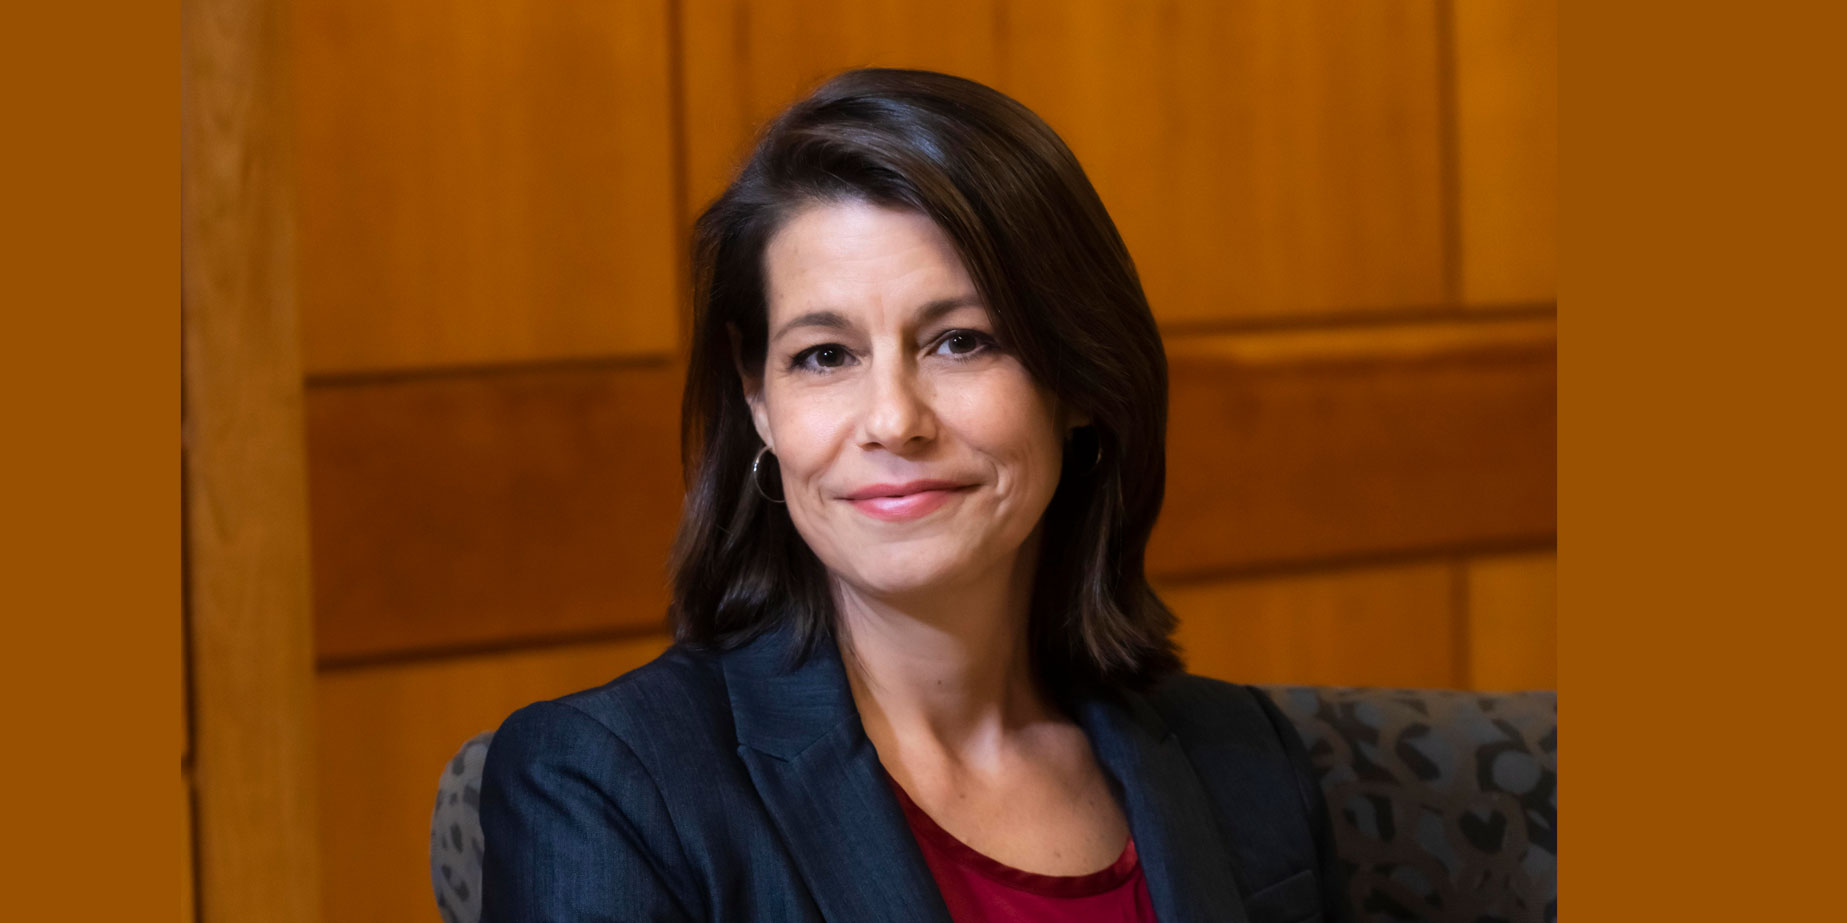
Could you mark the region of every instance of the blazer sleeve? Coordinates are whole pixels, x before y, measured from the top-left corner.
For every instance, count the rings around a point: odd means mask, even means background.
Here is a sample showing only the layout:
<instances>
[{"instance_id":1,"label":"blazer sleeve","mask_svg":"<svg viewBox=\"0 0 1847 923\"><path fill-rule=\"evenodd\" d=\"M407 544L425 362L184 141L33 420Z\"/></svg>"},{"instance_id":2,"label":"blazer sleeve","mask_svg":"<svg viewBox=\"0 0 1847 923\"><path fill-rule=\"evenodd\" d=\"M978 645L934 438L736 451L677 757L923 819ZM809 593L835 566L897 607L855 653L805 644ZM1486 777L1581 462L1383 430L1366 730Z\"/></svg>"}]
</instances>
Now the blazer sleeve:
<instances>
[{"instance_id":1,"label":"blazer sleeve","mask_svg":"<svg viewBox=\"0 0 1847 923\"><path fill-rule=\"evenodd\" d=\"M630 747L604 724L569 704L542 701L512 714L493 737L483 771L480 812L483 834L482 923L614 923L624 921L688 921L696 918L669 882L686 880L684 855L658 788Z\"/></svg>"},{"instance_id":2,"label":"blazer sleeve","mask_svg":"<svg viewBox=\"0 0 1847 923\"><path fill-rule=\"evenodd\" d=\"M1312 830L1317 854L1316 876L1320 886L1323 918L1328 923L1346 923L1353 919L1353 909L1349 904L1345 875L1339 861L1326 801L1306 749L1293 724L1261 689L1249 687L1248 691L1262 708L1281 740L1294 770L1298 790L1304 802Z\"/></svg>"}]
</instances>

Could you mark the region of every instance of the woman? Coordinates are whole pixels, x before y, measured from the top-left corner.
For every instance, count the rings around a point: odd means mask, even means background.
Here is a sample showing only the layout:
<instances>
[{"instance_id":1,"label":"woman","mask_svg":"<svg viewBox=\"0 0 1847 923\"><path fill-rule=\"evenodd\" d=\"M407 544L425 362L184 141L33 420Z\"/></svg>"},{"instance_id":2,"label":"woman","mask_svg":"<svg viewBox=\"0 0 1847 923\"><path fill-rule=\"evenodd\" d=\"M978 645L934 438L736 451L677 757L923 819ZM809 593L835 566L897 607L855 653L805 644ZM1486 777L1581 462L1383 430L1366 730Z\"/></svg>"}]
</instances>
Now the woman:
<instances>
[{"instance_id":1,"label":"woman","mask_svg":"<svg viewBox=\"0 0 1847 923\"><path fill-rule=\"evenodd\" d=\"M1289 724L1253 690L1180 674L1168 612L1145 581L1142 557L1163 494L1166 379L1162 344L1127 251L1075 159L1046 124L1010 98L967 80L922 71L859 70L836 77L769 125L740 176L697 222L694 338L683 410L690 490L674 558L674 647L655 662L600 688L522 709L495 736L482 785L485 920L1310 920L1341 915L1322 800Z\"/></svg>"}]
</instances>

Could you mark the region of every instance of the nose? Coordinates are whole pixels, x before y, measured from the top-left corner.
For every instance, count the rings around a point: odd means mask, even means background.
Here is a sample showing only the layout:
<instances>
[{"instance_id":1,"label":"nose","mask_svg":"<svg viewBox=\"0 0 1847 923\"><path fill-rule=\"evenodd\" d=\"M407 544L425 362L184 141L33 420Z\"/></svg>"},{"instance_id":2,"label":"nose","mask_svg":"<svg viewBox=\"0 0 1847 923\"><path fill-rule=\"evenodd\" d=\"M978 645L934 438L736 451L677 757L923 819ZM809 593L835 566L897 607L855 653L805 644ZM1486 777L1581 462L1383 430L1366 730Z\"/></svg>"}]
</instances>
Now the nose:
<instances>
[{"instance_id":1,"label":"nose","mask_svg":"<svg viewBox=\"0 0 1847 923\"><path fill-rule=\"evenodd\" d=\"M929 400L927 384L920 379L916 363L895 358L884 362L876 362L867 380L866 406L861 416L861 443L864 448L880 447L896 454L907 454L929 443L936 435L936 419Z\"/></svg>"}]
</instances>

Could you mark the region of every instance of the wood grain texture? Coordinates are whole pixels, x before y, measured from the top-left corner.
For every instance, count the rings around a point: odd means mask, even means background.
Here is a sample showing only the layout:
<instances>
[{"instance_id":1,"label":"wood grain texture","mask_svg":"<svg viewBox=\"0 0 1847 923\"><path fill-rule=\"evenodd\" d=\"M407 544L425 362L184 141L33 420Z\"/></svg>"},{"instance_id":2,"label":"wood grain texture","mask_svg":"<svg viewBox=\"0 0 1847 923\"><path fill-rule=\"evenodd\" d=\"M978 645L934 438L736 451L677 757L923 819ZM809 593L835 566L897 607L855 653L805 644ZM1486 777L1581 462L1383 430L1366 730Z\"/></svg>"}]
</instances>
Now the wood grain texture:
<instances>
[{"instance_id":1,"label":"wood grain texture","mask_svg":"<svg viewBox=\"0 0 1847 923\"><path fill-rule=\"evenodd\" d=\"M1191 672L1237 682L1424 687L1456 687L1464 681L1457 671L1451 570L1445 562L1419 562L1389 566L1182 584L1162 584L1156 589L1180 619L1179 639Z\"/></svg>"},{"instance_id":2,"label":"wood grain texture","mask_svg":"<svg viewBox=\"0 0 1847 923\"><path fill-rule=\"evenodd\" d=\"M1430 305L1444 300L1437 27L1433 2L1337 6L1278 2L1107 4L958 2L953 4L690 0L684 33L690 208L696 210L722 190L757 127L826 76L847 67L872 64L946 70L991 84L1025 102L1062 133L1088 171L1133 252L1158 317L1166 324Z\"/></svg>"},{"instance_id":3,"label":"wood grain texture","mask_svg":"<svg viewBox=\"0 0 1847 923\"><path fill-rule=\"evenodd\" d=\"M1080 4L1044 0L1008 6L1000 86L1046 118L1078 155L1131 249L1155 312L1163 324L1433 305L1444 300L1437 27L1434 2L1328 4L1265 0L1220 3Z\"/></svg>"},{"instance_id":4,"label":"wood grain texture","mask_svg":"<svg viewBox=\"0 0 1847 923\"><path fill-rule=\"evenodd\" d=\"M682 371L664 363L505 371L311 387L308 394L309 467L314 532L317 650L323 661L429 649L468 647L623 629L651 630L662 626L667 602L666 561L683 494L678 457L678 400Z\"/></svg>"},{"instance_id":5,"label":"wood grain texture","mask_svg":"<svg viewBox=\"0 0 1847 923\"><path fill-rule=\"evenodd\" d=\"M293 5L297 29L293 53L300 90L301 288L306 368L320 373L557 358L667 353L677 342L677 227L666 0L607 3L452 4L423 0L379 4L350 0L303 0Z\"/></svg>"},{"instance_id":6,"label":"wood grain texture","mask_svg":"<svg viewBox=\"0 0 1847 923\"><path fill-rule=\"evenodd\" d=\"M1465 562L1469 683L1472 688L1496 690L1557 688L1557 627L1556 554L1549 551L1529 554L1484 556Z\"/></svg>"},{"instance_id":7,"label":"wood grain texture","mask_svg":"<svg viewBox=\"0 0 1847 923\"><path fill-rule=\"evenodd\" d=\"M431 807L440 773L463 741L482 731L494 729L512 711L528 703L598 685L650 660L668 645L664 636L628 641L322 672L319 679L321 843L328 922L355 923L437 920L428 865Z\"/></svg>"},{"instance_id":8,"label":"wood grain texture","mask_svg":"<svg viewBox=\"0 0 1847 923\"><path fill-rule=\"evenodd\" d=\"M300 371L294 276L291 145L285 14L278 7L249 0L197 0L182 7L182 362L186 588L200 920L305 923L319 918L312 743L312 645Z\"/></svg>"},{"instance_id":9,"label":"wood grain texture","mask_svg":"<svg viewBox=\"0 0 1847 923\"><path fill-rule=\"evenodd\" d=\"M872 65L934 69L988 81L996 77L1001 50L995 22L1001 6L998 0L948 0L926 3L909 0L683 0L680 55L684 66L689 212L694 214L722 191L748 153L748 145L763 123L829 76L847 68Z\"/></svg>"},{"instance_id":10,"label":"wood grain texture","mask_svg":"<svg viewBox=\"0 0 1847 923\"><path fill-rule=\"evenodd\" d=\"M1558 123L1557 107L1558 41L1556 0L1502 0L1479 2L1453 2L1462 298L1473 306L1554 301L1557 296L1556 268Z\"/></svg>"},{"instance_id":11,"label":"wood grain texture","mask_svg":"<svg viewBox=\"0 0 1847 923\"><path fill-rule=\"evenodd\" d=\"M1327 559L1394 554L1477 544L1547 542L1556 530L1556 323L1550 319L1427 324L1407 327L1168 338L1172 381L1167 498L1150 546L1150 571L1163 575L1241 571Z\"/></svg>"}]
</instances>

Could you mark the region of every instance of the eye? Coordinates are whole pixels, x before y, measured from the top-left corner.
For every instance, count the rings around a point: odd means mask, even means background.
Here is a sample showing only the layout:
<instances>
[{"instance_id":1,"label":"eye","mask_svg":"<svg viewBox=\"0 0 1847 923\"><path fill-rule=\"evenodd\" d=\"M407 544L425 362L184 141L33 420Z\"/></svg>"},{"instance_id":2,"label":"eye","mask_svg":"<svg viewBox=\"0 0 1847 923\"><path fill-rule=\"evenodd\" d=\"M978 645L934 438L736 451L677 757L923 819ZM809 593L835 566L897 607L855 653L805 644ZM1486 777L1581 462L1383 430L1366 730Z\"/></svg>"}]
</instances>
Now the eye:
<instances>
[{"instance_id":1,"label":"eye","mask_svg":"<svg viewBox=\"0 0 1847 923\"><path fill-rule=\"evenodd\" d=\"M790 360L790 369L804 369L812 371L820 371L837 368L850 364L852 356L846 348L837 344L820 344L797 352Z\"/></svg>"},{"instance_id":2,"label":"eye","mask_svg":"<svg viewBox=\"0 0 1847 923\"><path fill-rule=\"evenodd\" d=\"M966 359L980 354L994 347L996 343L992 337L979 331L966 329L958 329L947 332L938 342L937 353L955 359Z\"/></svg>"}]
</instances>

